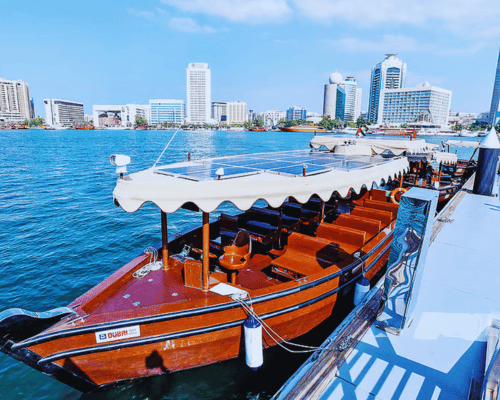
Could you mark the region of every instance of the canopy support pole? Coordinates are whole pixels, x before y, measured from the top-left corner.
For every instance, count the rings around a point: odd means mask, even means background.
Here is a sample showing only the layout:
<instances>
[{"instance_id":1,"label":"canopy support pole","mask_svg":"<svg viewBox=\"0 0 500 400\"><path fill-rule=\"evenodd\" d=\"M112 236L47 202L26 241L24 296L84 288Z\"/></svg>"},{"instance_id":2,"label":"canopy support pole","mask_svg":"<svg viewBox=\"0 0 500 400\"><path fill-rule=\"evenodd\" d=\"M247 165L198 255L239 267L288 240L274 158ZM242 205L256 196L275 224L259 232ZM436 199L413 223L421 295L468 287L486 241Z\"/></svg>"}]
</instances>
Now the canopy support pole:
<instances>
[{"instance_id":1,"label":"canopy support pole","mask_svg":"<svg viewBox=\"0 0 500 400\"><path fill-rule=\"evenodd\" d=\"M203 218L202 239L203 243L202 244L203 257L202 264L203 291L209 291L209 286L208 282L209 278L209 213L203 212Z\"/></svg>"},{"instance_id":2,"label":"canopy support pole","mask_svg":"<svg viewBox=\"0 0 500 400\"><path fill-rule=\"evenodd\" d=\"M324 222L325 212L325 201L321 199L321 214L320 223L323 223Z\"/></svg>"},{"instance_id":3,"label":"canopy support pole","mask_svg":"<svg viewBox=\"0 0 500 400\"><path fill-rule=\"evenodd\" d=\"M168 244L167 227L167 216L165 212L161 210L161 216L162 238L162 254L163 266L165 270L168 270L169 260Z\"/></svg>"},{"instance_id":4,"label":"canopy support pole","mask_svg":"<svg viewBox=\"0 0 500 400\"><path fill-rule=\"evenodd\" d=\"M441 182L442 170L442 163L440 163L439 166L438 178L438 182L439 186L441 186Z\"/></svg>"}]
</instances>

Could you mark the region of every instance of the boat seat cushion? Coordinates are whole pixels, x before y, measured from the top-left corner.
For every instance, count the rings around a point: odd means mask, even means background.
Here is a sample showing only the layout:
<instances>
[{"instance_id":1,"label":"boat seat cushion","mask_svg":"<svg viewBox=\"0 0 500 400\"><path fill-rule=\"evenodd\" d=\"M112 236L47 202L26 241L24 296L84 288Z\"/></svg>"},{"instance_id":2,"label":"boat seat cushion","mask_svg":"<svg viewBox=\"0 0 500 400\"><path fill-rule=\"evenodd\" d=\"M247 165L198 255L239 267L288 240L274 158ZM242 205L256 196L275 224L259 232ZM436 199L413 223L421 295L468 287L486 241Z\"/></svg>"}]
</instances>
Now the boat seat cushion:
<instances>
[{"instance_id":1,"label":"boat seat cushion","mask_svg":"<svg viewBox=\"0 0 500 400\"><path fill-rule=\"evenodd\" d=\"M339 246L327 240L312 237L296 232L289 235L287 248L285 253L281 256L273 260L272 264L276 266L281 267L304 276L307 276L320 271L335 264L339 259L338 250Z\"/></svg>"},{"instance_id":2,"label":"boat seat cushion","mask_svg":"<svg viewBox=\"0 0 500 400\"><path fill-rule=\"evenodd\" d=\"M392 212L394 216L395 214L396 216L399 207L398 204L373 200L365 199L363 203L363 206L367 208L371 208Z\"/></svg>"},{"instance_id":3,"label":"boat seat cushion","mask_svg":"<svg viewBox=\"0 0 500 400\"><path fill-rule=\"evenodd\" d=\"M363 217L377 220L381 221L383 227L387 226L388 224L392 222L393 218L393 213L387 211L379 210L371 208L363 207L356 206L351 212L351 214Z\"/></svg>"},{"instance_id":4,"label":"boat seat cushion","mask_svg":"<svg viewBox=\"0 0 500 400\"><path fill-rule=\"evenodd\" d=\"M347 253L351 254L363 247L367 240L366 232L359 230L327 223L321 223L316 230L316 236L319 238L325 239L338 244L340 248Z\"/></svg>"}]
</instances>

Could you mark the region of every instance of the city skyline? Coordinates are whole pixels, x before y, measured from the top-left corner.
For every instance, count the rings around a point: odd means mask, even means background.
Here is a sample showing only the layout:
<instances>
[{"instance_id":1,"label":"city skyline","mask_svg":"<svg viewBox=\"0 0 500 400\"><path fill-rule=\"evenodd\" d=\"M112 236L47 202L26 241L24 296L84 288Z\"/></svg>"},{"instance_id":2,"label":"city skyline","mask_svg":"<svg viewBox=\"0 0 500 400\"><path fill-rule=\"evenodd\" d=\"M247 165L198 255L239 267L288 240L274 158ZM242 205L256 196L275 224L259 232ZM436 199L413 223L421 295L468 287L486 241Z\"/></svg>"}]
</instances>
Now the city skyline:
<instances>
[{"instance_id":1,"label":"city skyline","mask_svg":"<svg viewBox=\"0 0 500 400\"><path fill-rule=\"evenodd\" d=\"M371 68L389 52L397 53L408 65L407 88L425 82L453 91L452 110L478 113L489 110L497 62L500 30L495 23L500 15L500 8L491 0L458 7L446 1L430 2L407 2L403 10L390 0L384 8L366 1L356 0L347 5L332 1L312 2L276 0L250 0L245 2L225 0L149 0L139 3L129 1L101 3L92 0L82 4L70 4L61 2L31 3L29 7L10 2L5 4L0 19L0 32L7 40L3 50L9 55L0 62L0 76L12 80L22 79L30 84L30 96L34 98L36 115L43 115L43 98L61 98L84 103L86 115L92 113L92 104L147 104L149 99L162 98L186 99L185 67L189 62L209 63L212 73L212 101L244 101L252 110L286 109L295 104L301 104L311 111L321 112L324 85L335 68L345 76L354 76L363 92L363 111L367 111Z\"/></svg>"}]
</instances>

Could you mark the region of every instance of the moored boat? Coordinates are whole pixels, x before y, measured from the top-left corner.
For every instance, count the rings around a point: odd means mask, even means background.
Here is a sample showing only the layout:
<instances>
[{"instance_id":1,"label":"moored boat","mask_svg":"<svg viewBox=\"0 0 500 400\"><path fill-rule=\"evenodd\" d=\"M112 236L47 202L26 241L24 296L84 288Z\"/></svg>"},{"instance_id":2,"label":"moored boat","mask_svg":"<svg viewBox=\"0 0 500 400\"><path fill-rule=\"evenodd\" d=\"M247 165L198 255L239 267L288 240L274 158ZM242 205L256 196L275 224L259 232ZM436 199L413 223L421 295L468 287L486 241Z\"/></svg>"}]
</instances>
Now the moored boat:
<instances>
[{"instance_id":1,"label":"moored boat","mask_svg":"<svg viewBox=\"0 0 500 400\"><path fill-rule=\"evenodd\" d=\"M115 203L128 212L135 212L146 202L154 202L161 210L162 244L149 249L67 306L44 313L33 313L13 308L0 313L0 349L15 358L82 391L91 390L121 381L195 367L237 357L243 349L242 326L248 316L249 308L272 330L263 335L264 348L300 336L331 315L334 304L363 274L370 280L383 266L388 256L397 207L390 203L385 191L371 188L372 184L393 179L409 166L406 158L375 155L360 156L317 150L307 150L237 156L162 165L128 175L124 169L128 157L112 157L121 175L113 194ZM167 216L181 207L202 213L202 225L167 241ZM227 200L245 212L235 216L223 215L210 223L209 214ZM269 207L253 207L258 199L265 199Z\"/></svg>"},{"instance_id":2,"label":"moored boat","mask_svg":"<svg viewBox=\"0 0 500 400\"><path fill-rule=\"evenodd\" d=\"M265 126L253 126L249 128L249 131L262 132L264 132L268 130L269 129Z\"/></svg>"},{"instance_id":3,"label":"moored boat","mask_svg":"<svg viewBox=\"0 0 500 400\"><path fill-rule=\"evenodd\" d=\"M73 127L77 130L94 130L94 125L90 124L77 124Z\"/></svg>"},{"instance_id":4,"label":"moored boat","mask_svg":"<svg viewBox=\"0 0 500 400\"><path fill-rule=\"evenodd\" d=\"M280 128L281 131L290 132L312 132L317 133L322 132L326 132L328 131L324 128L320 126L318 126L314 124L304 124L295 126L288 127L284 127Z\"/></svg>"}]
</instances>

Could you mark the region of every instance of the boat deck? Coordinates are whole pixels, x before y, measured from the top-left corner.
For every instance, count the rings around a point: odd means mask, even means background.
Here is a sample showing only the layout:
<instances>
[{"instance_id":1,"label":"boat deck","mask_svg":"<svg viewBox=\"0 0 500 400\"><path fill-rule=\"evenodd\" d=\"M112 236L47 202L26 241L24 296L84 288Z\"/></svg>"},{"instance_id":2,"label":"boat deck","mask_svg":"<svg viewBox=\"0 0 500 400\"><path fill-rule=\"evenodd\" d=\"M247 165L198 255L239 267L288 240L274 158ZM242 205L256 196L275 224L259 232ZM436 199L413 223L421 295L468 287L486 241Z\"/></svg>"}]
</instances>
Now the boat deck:
<instances>
[{"instance_id":1,"label":"boat deck","mask_svg":"<svg viewBox=\"0 0 500 400\"><path fill-rule=\"evenodd\" d=\"M327 387L321 395L313 398L328 399L467 399L474 382L480 386L485 374L485 360L487 333L493 319L500 319L500 292L498 288L498 256L500 216L500 203L498 197L488 197L466 193L452 213L437 222L443 226L429 249L417 303L409 327L404 329L399 336L392 335L371 325L364 337L354 348L331 382L323 384ZM310 359L287 383L274 398L281 399L288 398L300 380L313 366L314 362Z\"/></svg>"},{"instance_id":2,"label":"boat deck","mask_svg":"<svg viewBox=\"0 0 500 400\"><path fill-rule=\"evenodd\" d=\"M368 193L358 201L346 202L341 206L331 206L329 217L331 223L308 220L300 226L293 223L294 218L284 215L283 220L291 223L283 238L284 244L280 250L276 225L277 214L274 210L253 208L225 225L219 224L219 235L216 242L220 249L212 248L210 263L209 285L213 286L220 282L230 283L230 271L225 270L218 262L218 256L222 254L220 242L222 236L235 235L241 224L248 229L254 227L261 229L254 239L254 250L247 266L238 270L236 278L236 285L252 294L256 290L269 288L319 273L332 273L348 267L357 259L352 255L359 251L361 256L368 252L387 236L392 229L397 213L397 205L381 201L382 198L386 200L384 191L379 191L378 197L374 196L375 200L368 199ZM160 269L151 271L147 276L139 279L133 276L130 269L122 278L112 281L105 297L98 299L87 298L83 308L89 314L100 315L129 310L139 310L145 307L169 305L218 297L215 293L203 291L201 287L194 286L186 277L186 260L190 260L201 273L201 262L197 253L192 249L187 256L171 255L168 270ZM299 204L290 204L289 208L309 217L312 210L303 210ZM273 237L273 242L265 244L267 237ZM375 268L368 277L376 275ZM318 218L319 204L314 218ZM133 272L139 268L138 263ZM226 231L231 228L235 231Z\"/></svg>"}]
</instances>

